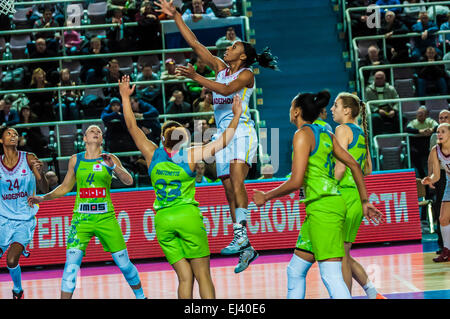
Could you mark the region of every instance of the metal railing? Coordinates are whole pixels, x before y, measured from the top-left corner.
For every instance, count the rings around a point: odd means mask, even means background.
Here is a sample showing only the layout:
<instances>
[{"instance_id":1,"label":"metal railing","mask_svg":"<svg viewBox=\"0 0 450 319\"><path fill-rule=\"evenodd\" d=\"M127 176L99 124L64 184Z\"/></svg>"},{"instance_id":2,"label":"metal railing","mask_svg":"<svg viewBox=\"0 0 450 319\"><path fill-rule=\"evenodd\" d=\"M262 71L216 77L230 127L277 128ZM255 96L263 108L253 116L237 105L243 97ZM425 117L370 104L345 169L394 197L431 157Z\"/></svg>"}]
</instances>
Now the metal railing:
<instances>
[{"instance_id":1,"label":"metal railing","mask_svg":"<svg viewBox=\"0 0 450 319\"><path fill-rule=\"evenodd\" d=\"M428 8L429 7L433 7L434 12L433 17L434 15L434 21L436 21L435 6L438 5L450 5L450 1L439 1L441 2L425 3L399 4L400 5L388 5L378 6L378 8L383 9L396 8L415 7L419 7L423 6ZM349 45L351 46L353 42L352 30L351 23L350 12L359 11L367 11L369 9L374 7L354 7L352 8L347 8L345 12L345 27L348 31L348 35ZM355 56L353 50L350 50L350 59L352 63L358 58Z\"/></svg>"}]
</instances>

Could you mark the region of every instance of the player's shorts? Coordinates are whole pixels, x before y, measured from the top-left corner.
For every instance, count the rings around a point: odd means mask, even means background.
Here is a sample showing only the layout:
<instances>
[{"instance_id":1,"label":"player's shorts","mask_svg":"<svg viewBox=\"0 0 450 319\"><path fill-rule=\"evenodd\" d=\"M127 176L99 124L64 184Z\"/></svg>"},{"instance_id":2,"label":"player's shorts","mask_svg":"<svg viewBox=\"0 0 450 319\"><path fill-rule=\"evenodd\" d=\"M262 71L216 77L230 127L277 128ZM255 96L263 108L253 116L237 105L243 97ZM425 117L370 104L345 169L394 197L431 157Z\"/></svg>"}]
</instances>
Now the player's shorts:
<instances>
[{"instance_id":1,"label":"player's shorts","mask_svg":"<svg viewBox=\"0 0 450 319\"><path fill-rule=\"evenodd\" d=\"M0 257L4 254L12 243L19 243L24 247L23 254L26 257L28 257L29 253L26 248L33 238L36 225L36 218L34 217L28 220L13 220L0 216Z\"/></svg>"},{"instance_id":2,"label":"player's shorts","mask_svg":"<svg viewBox=\"0 0 450 319\"><path fill-rule=\"evenodd\" d=\"M179 261L184 258L189 259L206 257L210 255L209 247L206 229L203 220L202 214L198 207L194 205L186 204L162 209L157 211L155 218L156 237L168 261L171 265Z\"/></svg>"},{"instance_id":3,"label":"player's shorts","mask_svg":"<svg viewBox=\"0 0 450 319\"><path fill-rule=\"evenodd\" d=\"M332 258L344 257L345 253L344 246L343 230L346 212L346 206L344 201L341 196L326 196L309 203L306 207L306 216L298 237L296 248L310 252L314 254L315 260L320 261Z\"/></svg>"},{"instance_id":4,"label":"player's shorts","mask_svg":"<svg viewBox=\"0 0 450 319\"><path fill-rule=\"evenodd\" d=\"M215 154L217 177L225 177L230 175L230 162L237 159L245 162L250 166L251 166L257 150L258 142L256 131L252 124L239 123L232 140L225 148ZM226 128L227 127L219 127L216 133L212 138L213 141L219 138Z\"/></svg>"},{"instance_id":5,"label":"player's shorts","mask_svg":"<svg viewBox=\"0 0 450 319\"><path fill-rule=\"evenodd\" d=\"M344 242L353 243L355 240L360 226L363 218L363 210L362 205L360 200L360 196L357 188L340 188L339 191L346 204L347 210L344 226Z\"/></svg>"},{"instance_id":6,"label":"player's shorts","mask_svg":"<svg viewBox=\"0 0 450 319\"><path fill-rule=\"evenodd\" d=\"M80 213L74 212L67 241L67 249L78 249L85 252L88 244L94 235L96 236L102 244L104 251L112 253L126 249L126 244L121 229L114 212L99 214Z\"/></svg>"},{"instance_id":7,"label":"player's shorts","mask_svg":"<svg viewBox=\"0 0 450 319\"><path fill-rule=\"evenodd\" d=\"M442 200L442 202L445 202L450 201L450 179L448 176L446 180L446 185L444 193Z\"/></svg>"}]
</instances>

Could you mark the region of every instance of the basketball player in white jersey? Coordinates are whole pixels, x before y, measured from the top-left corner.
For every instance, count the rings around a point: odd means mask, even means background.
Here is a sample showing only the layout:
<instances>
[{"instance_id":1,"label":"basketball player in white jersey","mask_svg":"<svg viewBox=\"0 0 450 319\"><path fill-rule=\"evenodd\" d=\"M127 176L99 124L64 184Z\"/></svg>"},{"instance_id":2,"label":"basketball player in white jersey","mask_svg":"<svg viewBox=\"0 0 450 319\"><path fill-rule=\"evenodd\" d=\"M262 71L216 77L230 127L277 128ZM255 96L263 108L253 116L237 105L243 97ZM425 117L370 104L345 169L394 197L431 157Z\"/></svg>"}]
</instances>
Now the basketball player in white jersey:
<instances>
[{"instance_id":1,"label":"basketball player in white jersey","mask_svg":"<svg viewBox=\"0 0 450 319\"><path fill-rule=\"evenodd\" d=\"M25 257L29 257L29 253L26 249L27 245L31 242L36 224L35 216L39 208L37 205L33 208L29 207L27 202L28 196L36 195L36 183L42 193L48 192L48 183L43 170L43 164L34 154L20 151L17 150L19 136L16 130L12 128L5 127L0 130L0 142L3 147L3 154L0 159L0 190L1 194L0 201L0 257L9 249L7 256L7 267L10 273L14 285L13 290L13 299L23 299L23 290L21 284L21 269L19 263L19 259L22 253Z\"/></svg>"},{"instance_id":2,"label":"basketball player in white jersey","mask_svg":"<svg viewBox=\"0 0 450 319\"><path fill-rule=\"evenodd\" d=\"M216 73L216 81L211 81L198 74L189 63L187 67L177 66L177 74L190 78L213 92L214 114L218 132L212 139L218 138L227 127L233 117L232 107L233 95L238 94L242 99L243 112L234 138L226 148L216 154L216 162L217 176L222 180L230 210L233 223L234 237L231 243L220 252L225 255L240 254L239 262L234 272L238 273L246 269L251 261L255 260L258 255L249 242L246 229L246 216L248 212L248 198L244 182L256 152L258 143L256 131L250 113L249 101L254 89L254 75L250 67L256 62L261 66L277 70L276 58L272 56L268 47L259 55L250 43L237 41L227 48L223 60L212 55L210 51L200 43L194 34L184 22L181 15L171 1L159 0L154 3L161 8L157 11L162 12L173 18L182 35L195 54L203 60Z\"/></svg>"},{"instance_id":3,"label":"basketball player in white jersey","mask_svg":"<svg viewBox=\"0 0 450 319\"><path fill-rule=\"evenodd\" d=\"M445 262L450 261L450 124L446 123L441 123L437 129L437 143L431 150L428 160L432 168L432 174L422 179L422 184L427 185L431 185L440 180L440 165L444 166L446 173L446 186L442 200L439 219L440 223L440 228L443 240L443 248L440 255L432 260L435 262Z\"/></svg>"}]
</instances>

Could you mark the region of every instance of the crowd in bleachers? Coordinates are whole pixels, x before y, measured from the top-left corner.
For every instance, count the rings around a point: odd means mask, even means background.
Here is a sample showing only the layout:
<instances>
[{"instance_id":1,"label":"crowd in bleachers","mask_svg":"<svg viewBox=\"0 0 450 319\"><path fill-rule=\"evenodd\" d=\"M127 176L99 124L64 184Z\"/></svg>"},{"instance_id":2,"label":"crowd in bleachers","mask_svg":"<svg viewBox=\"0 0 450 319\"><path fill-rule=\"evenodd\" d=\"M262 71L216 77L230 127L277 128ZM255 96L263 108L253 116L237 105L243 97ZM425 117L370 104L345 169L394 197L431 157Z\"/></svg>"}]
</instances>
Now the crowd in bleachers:
<instances>
[{"instance_id":1,"label":"crowd in bleachers","mask_svg":"<svg viewBox=\"0 0 450 319\"><path fill-rule=\"evenodd\" d=\"M69 86L68 90L54 91L29 91L25 93L0 95L0 126L37 122L88 119L102 119L105 129L105 149L110 152L133 151L137 150L124 124L118 87L75 89L76 85L114 84L124 75L130 75L133 81L180 80L185 79L175 74L176 65L191 63L199 74L214 79L214 71L190 52L167 54L164 62L161 54L105 58L76 59L77 56L145 50L162 50L161 21L169 18L164 14L158 13L152 0L106 0L76 2L70 5L79 7L74 16L61 3L35 4L28 7L16 6L16 13L9 16L0 15L0 31L30 29L30 34L0 35L0 56L4 60L51 58L61 56L74 56L73 60L54 61L21 63L1 67L0 90L21 89L37 89ZM133 109L140 125L150 140L159 143L161 126L157 116L164 114L173 114L212 111L212 93L194 82L137 85L133 101ZM179 0L174 2L186 22L243 15L240 0ZM50 126L29 128L23 131L21 146L36 153L40 157L49 157L51 153L48 136ZM186 126L192 133L205 122L210 128L215 125L213 116L174 118ZM223 54L225 48L238 38L233 27L229 27L225 34L217 34L218 55ZM59 31L45 29L55 27L63 27L72 24L78 18L82 25L103 24L115 24L101 29L86 29ZM76 129L82 129L81 125L73 125L72 131L66 131L67 140L71 140L72 147L64 148L67 143L61 142L62 156L74 153L73 145ZM136 22L138 26L126 26L126 22ZM165 91L165 101L163 101L162 84Z\"/></svg>"}]
</instances>

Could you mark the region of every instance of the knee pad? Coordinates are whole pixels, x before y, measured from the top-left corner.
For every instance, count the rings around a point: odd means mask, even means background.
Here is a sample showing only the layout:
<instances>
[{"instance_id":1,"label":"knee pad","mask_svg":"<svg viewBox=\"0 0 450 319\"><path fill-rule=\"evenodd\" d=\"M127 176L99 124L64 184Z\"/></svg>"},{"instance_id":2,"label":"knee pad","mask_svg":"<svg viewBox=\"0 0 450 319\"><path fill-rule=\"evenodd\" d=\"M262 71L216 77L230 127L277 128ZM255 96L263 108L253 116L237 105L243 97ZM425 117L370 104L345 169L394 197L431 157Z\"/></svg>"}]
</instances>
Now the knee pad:
<instances>
[{"instance_id":1,"label":"knee pad","mask_svg":"<svg viewBox=\"0 0 450 319\"><path fill-rule=\"evenodd\" d=\"M306 275L312 265L313 264L295 255L294 254L291 260L287 267L287 285L288 290L287 299L303 299L305 295L306 281Z\"/></svg>"},{"instance_id":2,"label":"knee pad","mask_svg":"<svg viewBox=\"0 0 450 319\"><path fill-rule=\"evenodd\" d=\"M75 290L76 284L76 280L78 272L80 268L84 252L78 249L69 249L66 253L66 262L62 279L61 290L65 292L71 293Z\"/></svg>"},{"instance_id":3,"label":"knee pad","mask_svg":"<svg viewBox=\"0 0 450 319\"><path fill-rule=\"evenodd\" d=\"M112 254L112 258L123 274L128 283L132 286L139 284L140 281L137 269L136 268L131 262L129 259L129 257L126 249L123 250Z\"/></svg>"},{"instance_id":4,"label":"knee pad","mask_svg":"<svg viewBox=\"0 0 450 319\"><path fill-rule=\"evenodd\" d=\"M334 299L351 299L350 293L344 281L342 273L342 262L319 262L319 267L322 280L328 291L331 298Z\"/></svg>"}]
</instances>

